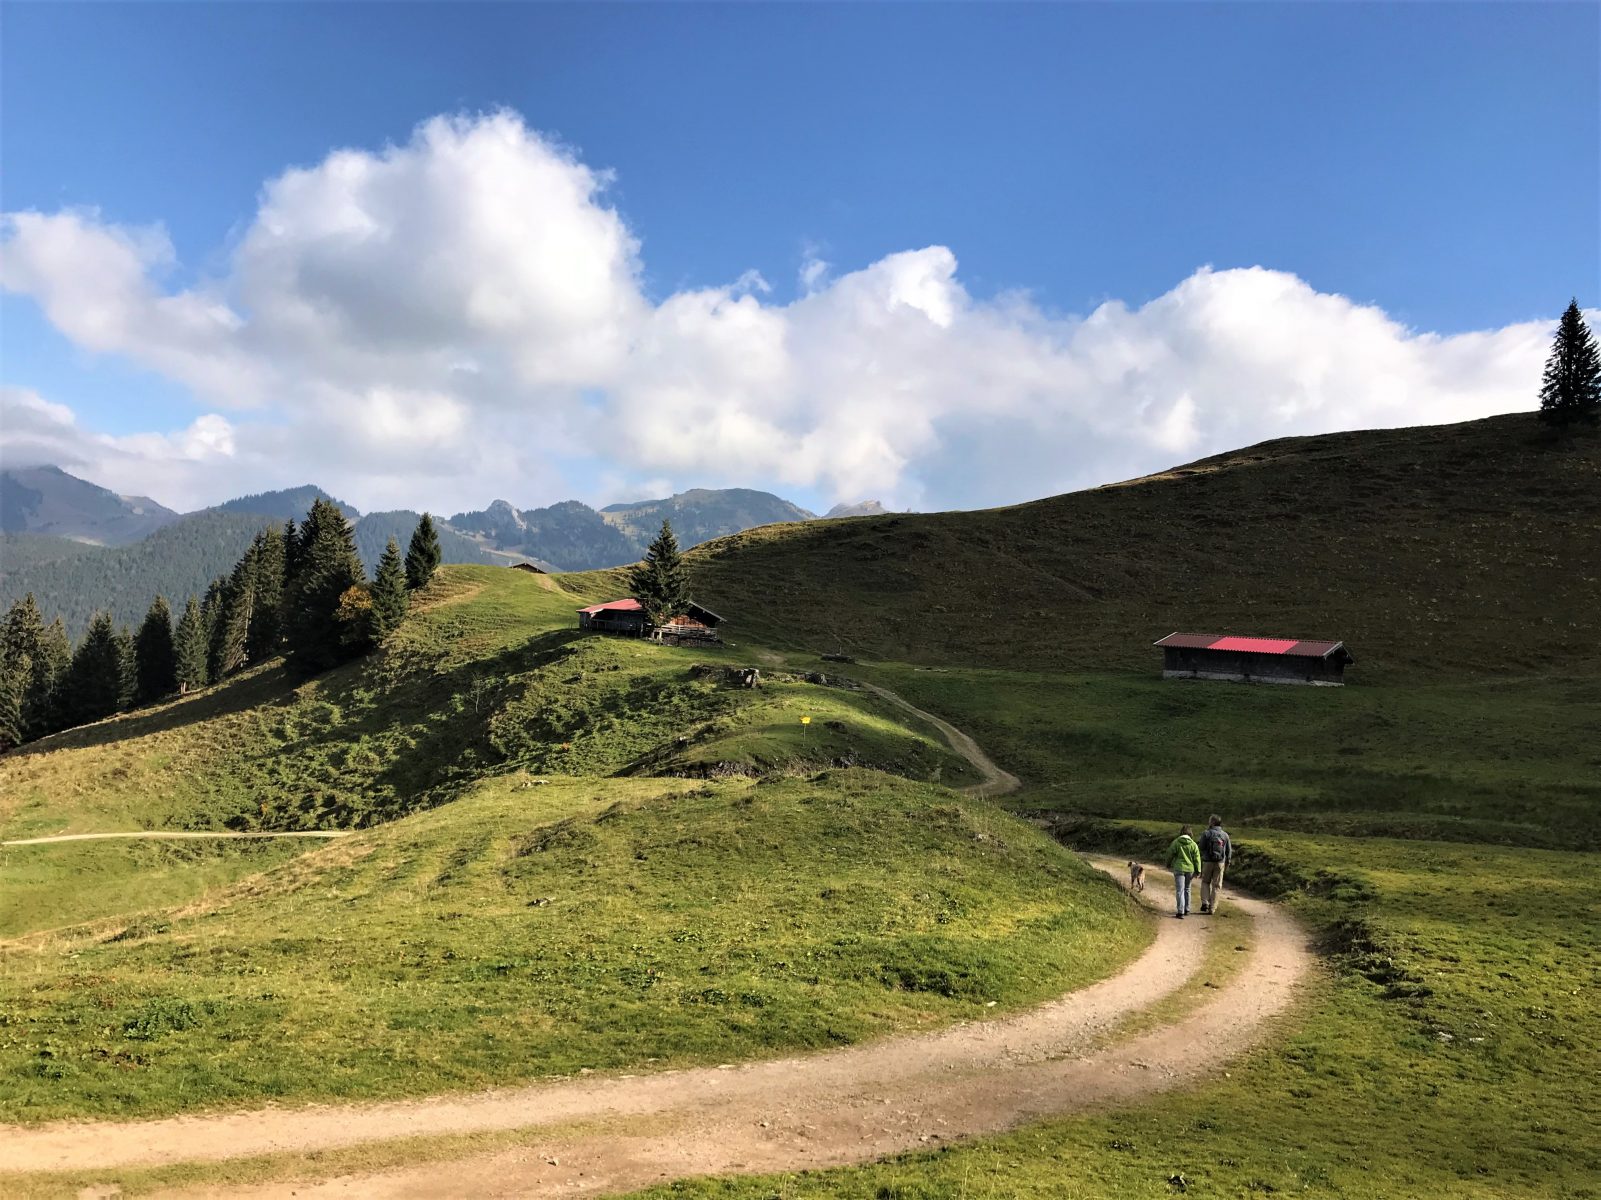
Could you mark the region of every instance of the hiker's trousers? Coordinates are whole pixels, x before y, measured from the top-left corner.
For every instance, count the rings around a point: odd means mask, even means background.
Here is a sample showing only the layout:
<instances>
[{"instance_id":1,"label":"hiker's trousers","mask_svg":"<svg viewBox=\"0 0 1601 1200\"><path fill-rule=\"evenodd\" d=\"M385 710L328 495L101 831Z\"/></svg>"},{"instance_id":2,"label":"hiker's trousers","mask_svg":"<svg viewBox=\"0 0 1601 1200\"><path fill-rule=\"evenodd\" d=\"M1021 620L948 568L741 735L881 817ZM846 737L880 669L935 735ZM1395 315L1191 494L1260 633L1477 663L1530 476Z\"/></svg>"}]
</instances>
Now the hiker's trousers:
<instances>
[{"instance_id":1,"label":"hiker's trousers","mask_svg":"<svg viewBox=\"0 0 1601 1200\"><path fill-rule=\"evenodd\" d=\"M1186 915L1190 909L1190 891L1193 874L1185 872L1174 872L1176 900L1176 911L1178 915Z\"/></svg>"},{"instance_id":2,"label":"hiker's trousers","mask_svg":"<svg viewBox=\"0 0 1601 1200\"><path fill-rule=\"evenodd\" d=\"M1201 876L1201 903L1203 908L1215 912L1220 897L1225 868L1224 862L1203 862Z\"/></svg>"}]
</instances>

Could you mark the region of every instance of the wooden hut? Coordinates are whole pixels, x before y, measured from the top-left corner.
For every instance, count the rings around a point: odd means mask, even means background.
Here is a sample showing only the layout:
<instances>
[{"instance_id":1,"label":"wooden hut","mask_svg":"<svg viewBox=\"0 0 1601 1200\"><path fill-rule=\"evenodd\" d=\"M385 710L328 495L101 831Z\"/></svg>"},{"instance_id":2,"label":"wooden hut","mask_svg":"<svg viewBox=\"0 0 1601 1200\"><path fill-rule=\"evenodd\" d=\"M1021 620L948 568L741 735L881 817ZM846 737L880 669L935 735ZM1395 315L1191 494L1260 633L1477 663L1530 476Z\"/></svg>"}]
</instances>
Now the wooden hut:
<instances>
[{"instance_id":1,"label":"wooden hut","mask_svg":"<svg viewBox=\"0 0 1601 1200\"><path fill-rule=\"evenodd\" d=\"M530 562L519 562L511 564L510 569L521 571L534 574L548 574L544 569Z\"/></svg>"},{"instance_id":2,"label":"wooden hut","mask_svg":"<svg viewBox=\"0 0 1601 1200\"><path fill-rule=\"evenodd\" d=\"M690 603L685 613L670 619L659 626L652 624L638 600L629 598L590 606L579 610L579 628L585 631L651 638L673 644L688 643L713 643L721 641L716 629L723 623L723 618L698 604Z\"/></svg>"},{"instance_id":3,"label":"wooden hut","mask_svg":"<svg viewBox=\"0 0 1601 1200\"><path fill-rule=\"evenodd\" d=\"M1345 668L1356 661L1341 641L1173 633L1153 643L1164 651L1163 678L1196 679L1331 686L1343 686Z\"/></svg>"}]
</instances>

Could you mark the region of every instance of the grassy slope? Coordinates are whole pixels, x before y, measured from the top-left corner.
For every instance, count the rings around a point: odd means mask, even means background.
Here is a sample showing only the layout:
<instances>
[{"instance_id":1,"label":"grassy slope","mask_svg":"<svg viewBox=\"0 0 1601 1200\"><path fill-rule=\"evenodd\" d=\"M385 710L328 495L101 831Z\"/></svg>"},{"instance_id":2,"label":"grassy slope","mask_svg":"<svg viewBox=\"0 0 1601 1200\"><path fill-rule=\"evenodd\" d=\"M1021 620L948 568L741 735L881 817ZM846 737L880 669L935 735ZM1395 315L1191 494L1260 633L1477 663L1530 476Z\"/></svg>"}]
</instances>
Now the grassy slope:
<instances>
[{"instance_id":1,"label":"grassy slope","mask_svg":"<svg viewBox=\"0 0 1601 1200\"><path fill-rule=\"evenodd\" d=\"M1572 849L1601 847L1601 743L1593 736L1601 703L1601 678L1504 678L1322 689L1164 681L1151 675L915 668L876 664L849 668L865 678L884 683L974 735L998 761L1025 779L1025 789L1012 802L1022 807L1182 821L1221 811L1234 822L1342 832L1497 842Z\"/></svg>"},{"instance_id":2,"label":"grassy slope","mask_svg":"<svg viewBox=\"0 0 1601 1200\"><path fill-rule=\"evenodd\" d=\"M1601 1146L1592 1121L1601 1104L1601 915L1590 856L1421 842L1319 838L1241 829L1242 842L1269 861L1337 871L1347 882L1295 895L1293 906L1343 952L1279 1041L1252 1054L1200 1089L1130 1109L1036 1125L1011 1135L863 1168L790 1176L675 1184L648 1195L800 1200L818 1197L887 1200L1072 1200L1172 1195L1167 1179L1182 1173L1191 1196L1232 1197L1285 1194L1348 1198L1576 1200L1601 1195ZM1352 922L1381 944L1377 952L1350 953Z\"/></svg>"},{"instance_id":3,"label":"grassy slope","mask_svg":"<svg viewBox=\"0 0 1601 1200\"><path fill-rule=\"evenodd\" d=\"M1254 448L1145 481L996 512L851 522L844 532L766 530L721 543L702 565L701 591L798 647L854 650L938 667L884 664L851 668L958 722L1026 780L1019 805L1165 820L1130 836L1078 826L1079 841L1154 857L1177 821L1227 813L1245 850L1235 876L1270 892L1288 888L1295 908L1324 935L1333 968L1283 1037L1195 1093L871 1167L800 1176L677 1184L659 1194L717 1197L1036 1198L1165 1195L1176 1172L1197 1195L1304 1194L1349 1197L1598 1197L1601 1155L1591 1116L1601 1105L1601 913L1593 855L1464 842L1595 848L1601 752L1594 738L1601 616L1601 440L1558 449L1534 444L1525 417L1462 426L1318 438ZM1161 682L1147 641L1173 628L1345 636L1361 661L1344 692Z\"/></svg>"},{"instance_id":4,"label":"grassy slope","mask_svg":"<svg viewBox=\"0 0 1601 1200\"><path fill-rule=\"evenodd\" d=\"M463 799L311 852L190 907L0 955L0 1121L86 1114L153 1114L200 1104L411 1094L597 1068L713 1061L800 1047L823 1047L1035 1001L1102 975L1139 949L1149 932L1118 891L1033 827L986 804L871 772L843 771L810 781L579 780L524 787L517 775L487 782Z\"/></svg>"},{"instance_id":5,"label":"grassy slope","mask_svg":"<svg viewBox=\"0 0 1601 1200\"><path fill-rule=\"evenodd\" d=\"M693 553L699 598L769 644L912 662L1035 668L1157 669L1160 659L1149 643L1174 629L1344 638L1359 660L1354 680L1393 680L1414 669L1449 678L1493 672L1594 674L1601 666L1601 435L1549 446L1531 414L1449 426L1342 434L1271 442L1142 480L991 511L879 517L766 527L712 542Z\"/></svg>"},{"instance_id":6,"label":"grassy slope","mask_svg":"<svg viewBox=\"0 0 1601 1200\"><path fill-rule=\"evenodd\" d=\"M751 693L692 675L699 661L740 662L737 651L702 652L577 634L573 610L591 594L564 590L548 577L489 567L448 567L385 652L295 688L280 668L268 667L209 692L47 739L0 758L0 836L139 828L297 828L366 825L454 798L479 777L518 768L570 776L670 770L749 756L778 769L824 766L841 757L920 778L966 779L966 767L930 730L910 728L877 701L803 683L779 684ZM805 747L791 746L781 725L804 708L843 725Z\"/></svg>"}]
</instances>

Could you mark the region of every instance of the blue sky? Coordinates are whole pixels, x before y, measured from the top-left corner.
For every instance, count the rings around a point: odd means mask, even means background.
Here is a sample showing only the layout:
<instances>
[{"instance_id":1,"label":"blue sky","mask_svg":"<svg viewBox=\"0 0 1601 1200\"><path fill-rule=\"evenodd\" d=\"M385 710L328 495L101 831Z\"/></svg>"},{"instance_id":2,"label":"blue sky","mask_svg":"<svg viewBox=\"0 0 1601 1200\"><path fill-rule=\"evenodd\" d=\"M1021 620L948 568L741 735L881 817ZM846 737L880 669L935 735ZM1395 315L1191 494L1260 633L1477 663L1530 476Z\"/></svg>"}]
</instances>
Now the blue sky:
<instances>
[{"instance_id":1,"label":"blue sky","mask_svg":"<svg viewBox=\"0 0 1601 1200\"><path fill-rule=\"evenodd\" d=\"M1113 346L1084 345L1082 321L1106 301L1137 316L1210 265L1217 282L1254 267L1294 278L1311 293L1306 317L1262 334L1328 344L1320 297L1382 313L1415 359L1418 339L1550 322L1572 294L1593 306L1601 283L1601 5L9 5L4 37L4 209L54 214L94 208L98 229L161 227L172 254L148 267L154 296L215 289L249 320L235 260L268 183L290 168L322 165L332 150L406 147L419 123L440 115L512 111L541 144L611 176L598 202L616 212L638 248L628 257L642 303L656 307L756 270L769 288L755 293L769 315L836 330L835 318L805 321L789 308L814 289L799 282L809 260L832 282L904 252L948 247L957 267L913 287L959 286L958 309L983 329L949 351L985 397L1001 386L984 357L1030 338L1042 365L1012 399L967 408L949 396L920 395L914 371L884 384L907 411L859 396L878 447L831 443L847 414L784 417L779 429L727 431L716 458L650 446L616 450L569 426L539 453L496 468L464 448L452 461L527 505L565 487L590 500L649 485L763 485L816 504L867 488L920 508L1022 499L1223 447L1216 441L1517 407L1484 397L1516 374L1512 363L1479 361L1480 378L1438 382L1444 367L1430 360L1386 375L1443 389L1391 416L1358 378L1344 384L1363 393L1305 398L1306 379L1274 382L1273 364L1243 364L1238 386L1271 394L1255 413L1216 408L1177 367L1128 391L1100 388L1151 426L1151 435L1084 450L1085 434L1116 425L1086 392L1042 424L1019 414L1087 386L1074 365L1157 345L1182 366L1191 343L1236 316L1218 317L1225 300L1180 298ZM83 473L98 469L159 497L165 477L181 500L197 501L243 474L252 485L301 481L280 445L249 430L297 427L302 408L241 398L119 337L64 330L40 297L68 284L45 271L93 271L94 259L42 266L7 282L0 381L72 413ZM399 503L405 482L425 493L412 506L461 496L381 461L385 446L341 442L342 457L309 462L321 482ZM567 423L579 396L606 407L642 368L602 369L556 388L521 379L507 420ZM761 416L761 386L674 351L705 411L744 411ZM808 404L806 389L884 369L875 358L841 364L811 381L785 367L796 415ZM246 435L197 449L170 436L205 413ZM1191 366L1218 396L1228 392L1228 347L1209 347ZM354 411L394 378L336 381ZM964 469L960 448L981 443L997 463ZM485 428L478 399L461 398L466 426ZM1010 311L1009 295L1026 292L1028 311ZM1227 312L1254 320L1248 299ZM238 347L205 350L233 363Z\"/></svg>"}]
</instances>

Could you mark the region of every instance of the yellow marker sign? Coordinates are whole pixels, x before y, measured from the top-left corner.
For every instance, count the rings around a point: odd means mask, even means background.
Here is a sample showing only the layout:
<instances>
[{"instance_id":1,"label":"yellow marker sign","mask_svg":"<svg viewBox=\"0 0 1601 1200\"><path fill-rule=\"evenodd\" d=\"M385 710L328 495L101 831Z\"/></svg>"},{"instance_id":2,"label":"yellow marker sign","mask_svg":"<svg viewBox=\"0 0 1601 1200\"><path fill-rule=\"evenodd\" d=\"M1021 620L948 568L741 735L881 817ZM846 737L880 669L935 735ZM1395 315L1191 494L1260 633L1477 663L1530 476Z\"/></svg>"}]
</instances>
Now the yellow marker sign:
<instances>
[{"instance_id":1,"label":"yellow marker sign","mask_svg":"<svg viewBox=\"0 0 1601 1200\"><path fill-rule=\"evenodd\" d=\"M810 716L803 716L800 718L802 725L809 725L813 719Z\"/></svg>"}]
</instances>

